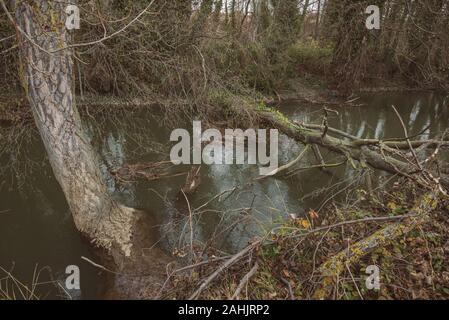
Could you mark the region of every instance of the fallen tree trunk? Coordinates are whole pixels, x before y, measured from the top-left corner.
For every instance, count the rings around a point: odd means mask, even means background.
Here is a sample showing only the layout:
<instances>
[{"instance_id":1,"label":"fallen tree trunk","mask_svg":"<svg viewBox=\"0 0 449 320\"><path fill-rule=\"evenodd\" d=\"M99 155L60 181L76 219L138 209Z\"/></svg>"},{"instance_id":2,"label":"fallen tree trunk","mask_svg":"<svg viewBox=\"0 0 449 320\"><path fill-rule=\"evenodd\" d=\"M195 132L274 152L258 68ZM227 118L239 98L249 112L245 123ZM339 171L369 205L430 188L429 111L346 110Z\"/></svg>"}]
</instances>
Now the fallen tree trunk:
<instances>
[{"instance_id":1,"label":"fallen tree trunk","mask_svg":"<svg viewBox=\"0 0 449 320\"><path fill-rule=\"evenodd\" d=\"M439 192L430 192L418 199L417 203L409 213L412 217L404 222L399 222L390 224L374 233L368 237L350 246L350 248L343 250L320 266L319 271L322 278L319 287L314 293L313 299L324 299L329 297L335 287L337 277L341 274L346 267L357 262L375 249L389 244L399 237L409 232L418 226L426 222L431 212L436 209L439 202Z\"/></svg>"},{"instance_id":2,"label":"fallen tree trunk","mask_svg":"<svg viewBox=\"0 0 449 320\"><path fill-rule=\"evenodd\" d=\"M386 155L380 151L374 150L368 146L362 145L356 141L350 141L325 134L321 131L305 127L292 121L278 111L268 110L270 109L255 109L255 110L261 121L266 123L267 126L274 127L287 136L305 144L313 144L321 146L329 150L345 156L349 159L360 161L364 161L372 167L376 169L382 170L392 174L397 174L401 176L413 179L412 175L416 173L417 169L409 163L403 161L391 156ZM449 189L449 175L441 175L439 181L444 188ZM438 177L437 173L432 173L433 177Z\"/></svg>"}]
</instances>

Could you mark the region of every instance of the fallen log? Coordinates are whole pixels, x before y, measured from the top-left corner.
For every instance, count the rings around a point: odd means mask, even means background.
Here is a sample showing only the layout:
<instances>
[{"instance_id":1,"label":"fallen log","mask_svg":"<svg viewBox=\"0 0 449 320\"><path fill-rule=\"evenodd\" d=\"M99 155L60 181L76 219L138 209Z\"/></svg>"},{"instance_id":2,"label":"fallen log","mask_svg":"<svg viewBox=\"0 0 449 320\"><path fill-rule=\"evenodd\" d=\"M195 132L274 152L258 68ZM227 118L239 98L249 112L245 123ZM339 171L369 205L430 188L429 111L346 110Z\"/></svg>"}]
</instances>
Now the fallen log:
<instances>
[{"instance_id":1,"label":"fallen log","mask_svg":"<svg viewBox=\"0 0 449 320\"><path fill-rule=\"evenodd\" d=\"M418 226L426 222L429 218L429 214L436 209L439 202L439 192L430 192L421 197L407 215L412 217L407 220L402 222L392 223L374 233L368 237L352 245L347 249L343 250L339 253L328 260L320 266L319 271L321 278L320 284L313 294L313 299L325 299L331 296L332 292L335 287L337 277L344 271L346 267L359 261L365 256L375 249L389 244L396 239L412 230Z\"/></svg>"},{"instance_id":2,"label":"fallen log","mask_svg":"<svg viewBox=\"0 0 449 320\"><path fill-rule=\"evenodd\" d=\"M275 111L268 108L257 108L255 111L262 123L269 127L278 129L280 132L295 140L305 144L315 144L354 160L359 161L364 161L373 168L385 171L392 174L396 174L414 180L424 187L425 185L412 177L416 173L417 168L409 163L387 155L378 150L374 150L368 145L360 145L359 142L332 136L324 133L320 130L306 127L300 124L294 122L278 111ZM439 183L449 191L449 175L442 174L439 178ZM432 177L438 177L437 173L432 172Z\"/></svg>"}]
</instances>

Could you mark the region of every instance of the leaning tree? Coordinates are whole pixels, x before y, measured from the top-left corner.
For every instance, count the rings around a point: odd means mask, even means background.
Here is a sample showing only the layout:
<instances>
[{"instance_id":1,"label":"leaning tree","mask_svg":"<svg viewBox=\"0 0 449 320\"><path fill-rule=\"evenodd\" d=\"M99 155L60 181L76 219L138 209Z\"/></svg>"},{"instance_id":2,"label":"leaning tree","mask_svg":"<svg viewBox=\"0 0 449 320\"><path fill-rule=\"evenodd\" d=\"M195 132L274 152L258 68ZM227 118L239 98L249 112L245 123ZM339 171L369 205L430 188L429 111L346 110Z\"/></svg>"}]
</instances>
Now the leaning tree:
<instances>
[{"instance_id":1,"label":"leaning tree","mask_svg":"<svg viewBox=\"0 0 449 320\"><path fill-rule=\"evenodd\" d=\"M67 15L65 11L67 2L46 0L34 1L12 1L11 12L6 7L4 0L0 0L3 8L15 26L20 50L20 71L21 80L31 107L35 122L47 152L54 174L64 193L75 222L76 227L96 244L113 252L127 255L131 253L131 238L133 222L135 218L134 211L119 204L109 194L100 170L98 157L85 134L75 102L72 77L73 67L73 56L69 33L65 26Z\"/></svg>"}]
</instances>

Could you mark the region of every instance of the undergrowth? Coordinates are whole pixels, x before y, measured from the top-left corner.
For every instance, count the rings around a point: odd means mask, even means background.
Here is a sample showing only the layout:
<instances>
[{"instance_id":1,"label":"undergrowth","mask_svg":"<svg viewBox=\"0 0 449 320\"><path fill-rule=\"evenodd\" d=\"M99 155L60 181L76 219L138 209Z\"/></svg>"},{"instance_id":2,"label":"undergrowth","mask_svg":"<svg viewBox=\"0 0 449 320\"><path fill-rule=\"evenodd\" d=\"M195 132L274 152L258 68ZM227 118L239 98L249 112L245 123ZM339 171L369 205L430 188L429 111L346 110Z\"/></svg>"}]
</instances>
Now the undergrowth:
<instances>
[{"instance_id":1,"label":"undergrowth","mask_svg":"<svg viewBox=\"0 0 449 320\"><path fill-rule=\"evenodd\" d=\"M373 197L366 197L364 190L359 190L358 200L352 204L344 204L332 203L319 213L309 210L307 217L291 219L269 234L264 242L256 247L251 255L241 260L218 277L200 297L206 299L228 299L232 297L245 276L257 263L258 267L256 272L245 285L239 296L240 299L312 299L322 280L319 267L333 256L343 250L349 250L352 244L366 237L391 222L381 222L369 221L369 217L392 216L406 213L412 206L417 196L411 185L406 188L396 188L391 191L383 191ZM449 204L446 199L430 216L429 223L422 225L386 246L377 248L353 265L348 265L334 281L332 295L324 298L349 300L362 299L449 299L449 270L446 262L449 258L449 218ZM166 293L168 298L187 298L203 279L209 275L221 265L217 262L205 265L174 277L171 281L171 286ZM366 271L367 267L374 265L380 269L380 290L372 290L367 288L366 282L369 275ZM367 222L349 224L336 228L323 228L321 232L311 233L311 231L324 226L331 226L343 221L348 221L367 218Z\"/></svg>"}]
</instances>

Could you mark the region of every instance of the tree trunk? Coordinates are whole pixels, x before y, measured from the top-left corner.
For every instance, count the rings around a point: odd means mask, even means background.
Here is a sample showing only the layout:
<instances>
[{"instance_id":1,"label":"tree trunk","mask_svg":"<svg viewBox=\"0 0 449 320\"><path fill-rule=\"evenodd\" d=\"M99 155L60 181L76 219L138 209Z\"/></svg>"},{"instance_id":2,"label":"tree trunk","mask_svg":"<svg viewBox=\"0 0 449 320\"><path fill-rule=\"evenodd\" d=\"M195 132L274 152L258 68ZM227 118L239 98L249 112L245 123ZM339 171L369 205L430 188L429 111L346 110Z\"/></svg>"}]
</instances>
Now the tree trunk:
<instances>
[{"instance_id":1,"label":"tree trunk","mask_svg":"<svg viewBox=\"0 0 449 320\"><path fill-rule=\"evenodd\" d=\"M128 256L131 251L131 230L134 216L132 209L123 207L114 201L108 193L99 168L99 161L83 130L72 92L72 77L73 63L70 49L56 51L68 45L69 35L65 27L65 5L59 2L43 0L32 4L24 1L18 2L16 8L17 31L20 49L22 83L26 91L36 124L45 147L55 176L63 190L77 228L96 244L106 249L113 249Z\"/></svg>"},{"instance_id":2,"label":"tree trunk","mask_svg":"<svg viewBox=\"0 0 449 320\"><path fill-rule=\"evenodd\" d=\"M416 174L416 168L410 165L410 163L400 160L392 156L387 156L377 150L372 150L365 145L361 145L356 141L347 141L344 139L333 137L327 134L323 136L323 132L318 130L313 130L309 129L302 124L296 124L279 112L274 112L270 110L256 110L260 120L271 128L275 128L287 136L297 141L307 144L313 144L321 146L331 151L352 159L358 161L364 161L372 167L390 173L409 178ZM431 172L434 177L439 177L440 183L445 189L449 190L449 176L444 174L440 175L436 172Z\"/></svg>"}]
</instances>

